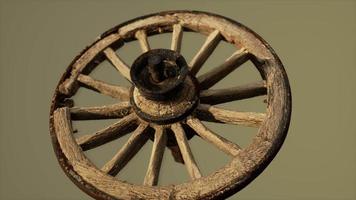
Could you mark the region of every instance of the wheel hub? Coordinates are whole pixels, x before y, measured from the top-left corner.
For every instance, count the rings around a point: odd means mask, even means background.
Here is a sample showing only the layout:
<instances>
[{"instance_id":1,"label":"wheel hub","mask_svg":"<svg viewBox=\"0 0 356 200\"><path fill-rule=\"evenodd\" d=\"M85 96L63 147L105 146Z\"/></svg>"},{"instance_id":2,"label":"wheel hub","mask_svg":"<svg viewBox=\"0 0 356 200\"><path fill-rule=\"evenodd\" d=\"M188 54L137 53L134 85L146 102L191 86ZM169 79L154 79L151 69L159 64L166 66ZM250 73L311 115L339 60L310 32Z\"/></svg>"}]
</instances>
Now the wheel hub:
<instances>
[{"instance_id":1,"label":"wheel hub","mask_svg":"<svg viewBox=\"0 0 356 200\"><path fill-rule=\"evenodd\" d=\"M143 119L150 122L154 122L160 124L165 124L175 122L180 120L191 113L197 105L198 99L198 93L196 81L194 77L190 76L187 64L184 58L178 52L166 49L155 49L146 52L138 57L134 62L131 68L131 79L134 84L131 90L130 99L136 113Z\"/></svg>"}]
</instances>

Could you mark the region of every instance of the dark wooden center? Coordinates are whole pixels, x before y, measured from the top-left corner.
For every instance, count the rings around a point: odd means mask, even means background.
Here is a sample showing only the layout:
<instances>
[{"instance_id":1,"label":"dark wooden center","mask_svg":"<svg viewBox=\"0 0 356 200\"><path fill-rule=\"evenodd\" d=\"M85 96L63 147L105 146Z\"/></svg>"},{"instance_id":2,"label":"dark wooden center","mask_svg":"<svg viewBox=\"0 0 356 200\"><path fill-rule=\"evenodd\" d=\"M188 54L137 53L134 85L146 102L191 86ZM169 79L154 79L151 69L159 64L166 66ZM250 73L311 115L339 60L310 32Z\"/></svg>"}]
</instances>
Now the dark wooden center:
<instances>
[{"instance_id":1,"label":"dark wooden center","mask_svg":"<svg viewBox=\"0 0 356 200\"><path fill-rule=\"evenodd\" d=\"M166 49L153 49L139 56L132 65L130 73L134 86L131 90L131 102L137 114L143 119L150 122L154 122L160 124L166 124L175 122L181 120L192 112L196 106L198 101L198 94L196 80L188 74L189 70L185 59L178 52Z\"/></svg>"},{"instance_id":2,"label":"dark wooden center","mask_svg":"<svg viewBox=\"0 0 356 200\"><path fill-rule=\"evenodd\" d=\"M184 58L178 52L166 49L155 49L146 52L139 56L134 62L132 66L130 71L131 79L140 92L142 94L147 98L153 100L169 100L173 94L175 94L181 89L180 85L181 86L187 76L189 71L188 66Z\"/></svg>"}]
</instances>

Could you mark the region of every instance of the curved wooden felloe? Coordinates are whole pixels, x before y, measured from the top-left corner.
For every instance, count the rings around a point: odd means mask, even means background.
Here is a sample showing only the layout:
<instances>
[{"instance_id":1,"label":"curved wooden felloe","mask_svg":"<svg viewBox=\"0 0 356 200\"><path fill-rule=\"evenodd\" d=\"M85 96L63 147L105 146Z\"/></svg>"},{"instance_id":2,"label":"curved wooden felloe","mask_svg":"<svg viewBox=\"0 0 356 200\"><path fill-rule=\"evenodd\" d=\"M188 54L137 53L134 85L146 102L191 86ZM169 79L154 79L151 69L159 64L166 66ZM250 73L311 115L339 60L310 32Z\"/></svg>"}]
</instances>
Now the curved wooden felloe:
<instances>
[{"instance_id":1,"label":"curved wooden felloe","mask_svg":"<svg viewBox=\"0 0 356 200\"><path fill-rule=\"evenodd\" d=\"M264 170L278 152L287 134L291 113L291 95L288 79L281 62L270 46L254 32L242 25L224 17L204 12L190 11L168 11L140 17L122 24L106 32L95 42L74 59L60 80L53 97L50 114L50 131L54 149L60 165L69 178L82 190L96 199L222 199L237 192L248 184ZM101 80L96 80L90 77L90 71L106 58L122 76L131 81L130 68L115 50L128 42L137 40L143 52L150 51L149 36L166 32L172 32L171 50L179 52L184 38L184 31L191 31L203 34L208 38L189 63L190 76L195 76L220 42L229 42L237 48L236 52L215 68L197 77L200 93L200 103L189 116L174 122L160 125L141 119L131 105L129 88L109 84ZM230 162L210 175L202 174L188 143L189 138L196 135L231 157ZM192 181L175 185L163 186L157 185L164 152L169 143L167 132L172 132L177 146L169 146L176 160L184 163ZM143 185L135 185L121 181L114 177L130 160L150 138L150 134L154 134L152 151ZM201 121L256 127L258 131L251 144L244 148L208 129ZM248 60L252 61L262 76L262 80L245 85L222 89L210 89L217 83ZM126 134L130 134L129 139L113 158L103 166L96 166L84 155L85 151L119 138ZM72 102L71 98L81 86L119 100L118 104L90 107L73 107L67 103ZM245 112L223 109L215 104L250 98L267 94L267 106L266 113ZM100 119L119 119L115 123L95 133L91 133L75 139L71 120L98 120Z\"/></svg>"}]
</instances>

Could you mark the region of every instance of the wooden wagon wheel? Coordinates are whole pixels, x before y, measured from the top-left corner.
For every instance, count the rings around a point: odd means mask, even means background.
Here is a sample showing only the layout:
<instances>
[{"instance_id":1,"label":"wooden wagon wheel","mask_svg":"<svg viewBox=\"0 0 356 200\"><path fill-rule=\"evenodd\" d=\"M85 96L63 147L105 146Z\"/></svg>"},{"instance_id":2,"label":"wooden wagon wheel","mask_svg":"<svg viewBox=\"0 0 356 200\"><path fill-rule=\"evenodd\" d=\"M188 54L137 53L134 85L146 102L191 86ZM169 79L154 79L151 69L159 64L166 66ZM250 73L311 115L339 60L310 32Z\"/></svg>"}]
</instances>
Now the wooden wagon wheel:
<instances>
[{"instance_id":1,"label":"wooden wagon wheel","mask_svg":"<svg viewBox=\"0 0 356 200\"><path fill-rule=\"evenodd\" d=\"M74 59L61 79L55 91L50 112L50 127L52 140L56 155L62 168L72 181L85 192L97 199L220 199L234 194L258 176L274 157L280 148L287 133L291 112L291 95L287 76L279 59L269 45L255 33L244 26L227 18L209 13L192 11L169 11L140 17L122 24L104 33L101 37ZM188 141L195 134L232 157L228 164L207 176L202 175L190 149ZM165 147L176 145L177 156L181 155L192 181L180 184L165 186L157 186L161 162ZM140 149L150 137L153 137L153 148L146 175L142 185L135 185L121 181L114 177ZM249 147L243 148L208 129L201 121L206 121L256 127L258 131ZM251 60L260 73L263 80L251 84L224 89L209 89L247 60ZM130 133L130 138L117 154L101 168L96 167L82 152L119 138ZM81 86L120 100L118 104L96 107L73 107L71 98ZM89 77L90 72L105 59L109 60L112 64L125 78L133 83L133 88L112 85ZM216 104L254 97L267 94L267 106L266 113L240 112L218 108ZM198 72L220 41L229 42L237 48L236 52L219 66L204 74L196 77ZM75 139L70 120L114 119L118 118L117 122L98 132ZM179 52L184 31L198 32L207 36L205 43L188 64ZM137 39L143 51L130 68L115 51L126 43ZM171 50L158 48L151 51L147 36L167 32L172 32Z\"/></svg>"}]
</instances>

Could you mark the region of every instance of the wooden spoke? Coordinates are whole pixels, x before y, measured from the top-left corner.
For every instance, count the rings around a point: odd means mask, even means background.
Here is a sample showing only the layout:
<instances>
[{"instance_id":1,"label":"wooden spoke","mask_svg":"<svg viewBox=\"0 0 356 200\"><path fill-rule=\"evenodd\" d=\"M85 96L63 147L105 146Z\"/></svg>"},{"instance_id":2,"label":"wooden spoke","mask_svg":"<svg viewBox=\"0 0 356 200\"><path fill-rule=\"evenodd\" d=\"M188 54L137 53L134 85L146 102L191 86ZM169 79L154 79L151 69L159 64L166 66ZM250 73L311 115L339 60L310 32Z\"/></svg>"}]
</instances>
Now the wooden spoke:
<instances>
[{"instance_id":1,"label":"wooden spoke","mask_svg":"<svg viewBox=\"0 0 356 200\"><path fill-rule=\"evenodd\" d=\"M200 122L200 120L196 118L189 117L187 120L187 124L195 130L198 135L207 141L211 143L217 147L224 152L232 156L236 156L240 151L241 149L238 145L231 142L221 136L220 136L216 134L210 130Z\"/></svg>"},{"instance_id":2,"label":"wooden spoke","mask_svg":"<svg viewBox=\"0 0 356 200\"><path fill-rule=\"evenodd\" d=\"M171 46L171 50L175 51L180 52L181 48L183 32L183 28L180 24L176 24L174 25L173 26L172 39Z\"/></svg>"},{"instance_id":3,"label":"wooden spoke","mask_svg":"<svg viewBox=\"0 0 356 200\"><path fill-rule=\"evenodd\" d=\"M161 126L157 126L155 129L155 137L153 145L152 151L148 168L144 181L144 185L152 186L157 185L160 170L163 157L166 145L167 139L167 138L166 134Z\"/></svg>"},{"instance_id":4,"label":"wooden spoke","mask_svg":"<svg viewBox=\"0 0 356 200\"><path fill-rule=\"evenodd\" d=\"M69 95L73 95L76 91L77 88L75 83L76 83L77 76L86 68L91 61L95 60L95 57L99 54L97 53L101 51L104 49L109 45L110 45L115 42L121 43L120 36L119 34L111 34L113 35L107 37L107 39L98 41L94 45L90 47L84 52L80 56L72 66L71 64L71 69L72 69L70 77L67 78L59 87L59 91L64 94Z\"/></svg>"},{"instance_id":5,"label":"wooden spoke","mask_svg":"<svg viewBox=\"0 0 356 200\"><path fill-rule=\"evenodd\" d=\"M258 96L265 95L267 94L267 90L265 81L260 81L253 83L244 85L225 89L215 89L204 90L200 92L200 101L203 103L207 103L213 105L238 100L255 97Z\"/></svg>"},{"instance_id":6,"label":"wooden spoke","mask_svg":"<svg viewBox=\"0 0 356 200\"><path fill-rule=\"evenodd\" d=\"M178 163L184 164L184 161L180 150L178 145L174 145L176 146L168 146L169 150L170 149L172 157L173 155L174 161L176 161ZM184 131L186 134L187 135L197 135L196 133L191 127L184 123L184 125L182 122L181 126L182 126Z\"/></svg>"},{"instance_id":7,"label":"wooden spoke","mask_svg":"<svg viewBox=\"0 0 356 200\"><path fill-rule=\"evenodd\" d=\"M145 31L144 30L141 30L137 31L135 35L136 39L138 39L140 46L143 52L146 52L150 50L150 47L147 39L147 35Z\"/></svg>"},{"instance_id":8,"label":"wooden spoke","mask_svg":"<svg viewBox=\"0 0 356 200\"><path fill-rule=\"evenodd\" d=\"M241 65L249 59L249 55L246 49L245 50L244 48L237 51L224 62L224 63L210 71L198 77L198 80L200 84L200 89L202 90L210 88L222 79Z\"/></svg>"},{"instance_id":9,"label":"wooden spoke","mask_svg":"<svg viewBox=\"0 0 356 200\"><path fill-rule=\"evenodd\" d=\"M83 86L87 88L95 91L108 96L121 100L126 101L130 100L129 99L129 88L118 86L113 85L106 83L102 81L96 80L86 75L82 75L82 74L78 76L78 80Z\"/></svg>"},{"instance_id":10,"label":"wooden spoke","mask_svg":"<svg viewBox=\"0 0 356 200\"><path fill-rule=\"evenodd\" d=\"M262 123L266 117L266 114L262 113L248 112L241 112L228 110L209 105L205 104L200 104L197 109L196 112L198 118L205 121L213 122L217 122L229 124L233 124L242 125L250 127L259 127Z\"/></svg>"},{"instance_id":11,"label":"wooden spoke","mask_svg":"<svg viewBox=\"0 0 356 200\"><path fill-rule=\"evenodd\" d=\"M121 119L117 122L104 129L101 130L95 133L90 135L86 135L79 138L77 140L78 145L80 145L83 151L85 151L96 147L111 141L120 137L132 131L135 126L137 122L137 116L133 113Z\"/></svg>"},{"instance_id":12,"label":"wooden spoke","mask_svg":"<svg viewBox=\"0 0 356 200\"><path fill-rule=\"evenodd\" d=\"M192 179L197 179L201 177L201 173L196 163L190 148L184 131L180 123L176 123L171 126L172 131L176 134L175 135L176 139L181 152L183 157L183 159L189 174Z\"/></svg>"},{"instance_id":13,"label":"wooden spoke","mask_svg":"<svg viewBox=\"0 0 356 200\"><path fill-rule=\"evenodd\" d=\"M109 47L110 48L105 49L104 52L107 58L111 63L125 78L131 82L130 72L130 68L116 53L113 49Z\"/></svg>"},{"instance_id":14,"label":"wooden spoke","mask_svg":"<svg viewBox=\"0 0 356 200\"><path fill-rule=\"evenodd\" d=\"M222 38L219 31L217 30L215 30L209 35L201 48L194 57L191 61L189 65L191 68L191 74L193 75L197 74L200 69L205 62L212 53L219 43Z\"/></svg>"},{"instance_id":15,"label":"wooden spoke","mask_svg":"<svg viewBox=\"0 0 356 200\"><path fill-rule=\"evenodd\" d=\"M103 106L93 107L74 107L70 108L70 111L72 120L87 120L106 119L111 119L120 118L125 116L129 114L132 110L131 111L131 106L129 102L121 102L116 104Z\"/></svg>"},{"instance_id":16,"label":"wooden spoke","mask_svg":"<svg viewBox=\"0 0 356 200\"><path fill-rule=\"evenodd\" d=\"M149 126L145 123L141 123L137 128L132 134L128 140L124 145L112 159L102 167L102 171L111 175L114 176L119 173L119 172L132 158L142 147L146 142L149 139L148 134L144 134L145 129Z\"/></svg>"}]
</instances>

